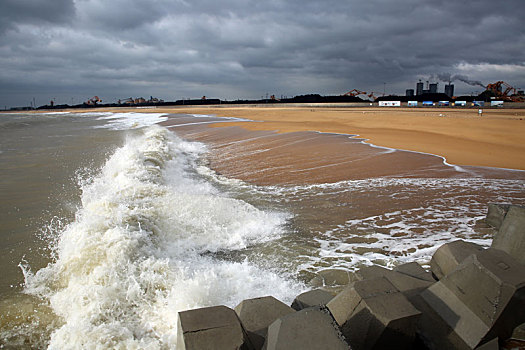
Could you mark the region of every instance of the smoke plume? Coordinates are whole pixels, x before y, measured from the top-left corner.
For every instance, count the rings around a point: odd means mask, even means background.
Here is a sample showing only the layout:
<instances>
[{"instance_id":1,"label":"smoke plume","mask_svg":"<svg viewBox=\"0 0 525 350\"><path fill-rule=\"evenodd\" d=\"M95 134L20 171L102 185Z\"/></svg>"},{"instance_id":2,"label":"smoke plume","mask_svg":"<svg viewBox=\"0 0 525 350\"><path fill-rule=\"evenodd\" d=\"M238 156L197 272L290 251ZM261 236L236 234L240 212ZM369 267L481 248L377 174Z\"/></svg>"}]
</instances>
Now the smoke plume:
<instances>
[{"instance_id":1,"label":"smoke plume","mask_svg":"<svg viewBox=\"0 0 525 350\"><path fill-rule=\"evenodd\" d=\"M467 77L468 76L458 74L454 75L453 75L449 73L440 73L442 74L437 74L437 77L442 81L446 82L450 82L458 80L472 86L476 86L485 87L485 85L479 81L471 80Z\"/></svg>"}]
</instances>

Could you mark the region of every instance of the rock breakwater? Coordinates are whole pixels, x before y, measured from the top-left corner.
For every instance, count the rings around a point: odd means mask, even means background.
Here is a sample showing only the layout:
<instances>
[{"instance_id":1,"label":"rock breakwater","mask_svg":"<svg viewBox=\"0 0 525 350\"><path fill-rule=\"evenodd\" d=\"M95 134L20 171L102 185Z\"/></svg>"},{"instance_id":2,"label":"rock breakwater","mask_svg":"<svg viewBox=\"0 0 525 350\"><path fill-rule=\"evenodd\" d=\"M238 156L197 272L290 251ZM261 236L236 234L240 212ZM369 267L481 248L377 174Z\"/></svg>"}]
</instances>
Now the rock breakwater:
<instances>
[{"instance_id":1,"label":"rock breakwater","mask_svg":"<svg viewBox=\"0 0 525 350\"><path fill-rule=\"evenodd\" d=\"M291 307L270 296L242 301L235 309L219 306L179 312L178 343L179 349L315 349L506 349L525 348L525 208L511 205L489 204L486 222L497 230L491 247L486 249L476 244L460 240L442 245L433 255L428 272L415 262L401 265L391 270L378 266L365 267L356 272L354 280L336 295L321 289L312 290L297 296Z\"/></svg>"}]
</instances>

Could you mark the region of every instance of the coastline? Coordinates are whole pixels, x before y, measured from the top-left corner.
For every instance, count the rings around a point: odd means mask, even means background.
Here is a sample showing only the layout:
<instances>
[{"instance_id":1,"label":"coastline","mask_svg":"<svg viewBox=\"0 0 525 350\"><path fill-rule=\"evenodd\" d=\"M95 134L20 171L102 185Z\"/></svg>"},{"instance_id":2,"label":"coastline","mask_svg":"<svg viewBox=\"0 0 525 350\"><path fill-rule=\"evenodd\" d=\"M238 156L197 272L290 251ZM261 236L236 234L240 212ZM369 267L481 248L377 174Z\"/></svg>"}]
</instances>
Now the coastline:
<instances>
[{"instance_id":1,"label":"coastline","mask_svg":"<svg viewBox=\"0 0 525 350\"><path fill-rule=\"evenodd\" d=\"M247 119L251 121L209 124L210 127L222 127L239 126L250 131L274 131L278 133L288 133L306 131L347 135L364 140L371 145L438 156L444 158L447 163L460 166L472 166L519 170L525 170L525 139L525 109L484 109L483 116L478 116L478 109L468 108L410 108L388 107L352 107L294 106L288 107L272 106L230 106L188 107L184 106L152 108L119 108L97 109L97 111L181 114L198 114ZM93 110L89 109L70 111L79 113Z\"/></svg>"},{"instance_id":2,"label":"coastline","mask_svg":"<svg viewBox=\"0 0 525 350\"><path fill-rule=\"evenodd\" d=\"M477 166L521 170L525 170L525 142L523 138L525 134L525 110L486 110L481 118L477 114L477 110L467 109L434 109L358 108L354 109L320 108L274 108L195 108L173 109L179 113L213 114L222 117L232 117L243 118L265 123L239 122L212 125L215 127L238 126L250 130L271 130L281 133L308 131L351 135L375 146L411 151L443 157L447 163L462 166Z\"/></svg>"},{"instance_id":3,"label":"coastline","mask_svg":"<svg viewBox=\"0 0 525 350\"><path fill-rule=\"evenodd\" d=\"M29 181L12 170L8 174L30 192L42 179L62 187L52 193L58 204L53 206L32 195L21 205L11 202L12 222L20 223L28 243L41 225L48 238L59 237L61 246L69 248L49 264L36 265L30 257L39 255L40 250L4 244L5 259L18 273L5 282L8 289L1 302L6 345L25 343L45 348L51 339L62 341L61 335L73 334L84 343L99 344L101 337L76 326L79 313L87 328L100 316L98 305L105 304L103 325L119 323L125 329L151 329L152 323L158 330L159 337L132 339L143 342L173 339L176 321L169 324L156 322L177 317L177 311L222 304L232 307L239 301L270 294L288 303L307 286L318 286L319 280L333 292L346 284L350 273L371 264L392 268L405 263L427 264L438 245L461 239L487 247L494 231L479 221L486 213L486 203L513 203L522 206L525 172L461 166L468 173L462 173L439 157L372 146L363 139L343 133L325 133L314 131L284 132L253 130L237 125L239 120L202 115L185 115L176 110L148 109L149 115L142 109L112 109L113 115L29 116L33 124L15 123L3 132L21 145L11 153L19 170L34 177ZM22 146L32 148L27 151L39 165L43 158L32 149L49 151L49 158L68 165L67 169L50 164L45 176L34 167L25 167L19 152ZM79 206L73 208L62 184L78 178L80 168L81 182L71 198L80 198ZM43 277L22 282L19 261ZM64 226L54 224L55 215L62 221L61 208L71 211L71 223ZM38 218L36 230L28 229L28 209ZM51 309L37 308L56 296L62 301ZM72 307L81 311L70 318L55 320ZM147 328L137 328L137 314L146 315ZM127 291L136 289L136 281L147 287L131 295ZM45 286L45 295L33 295L26 292L43 290ZM97 165L89 162L94 155L101 162ZM99 279L98 270L112 279ZM83 175L83 164L88 164L89 174ZM165 127L138 128L158 123ZM42 249L55 247L55 239ZM29 142L29 136L46 144ZM119 339L118 334L108 333L108 337ZM144 264L145 256L155 264ZM67 158L54 158L61 153Z\"/></svg>"}]
</instances>

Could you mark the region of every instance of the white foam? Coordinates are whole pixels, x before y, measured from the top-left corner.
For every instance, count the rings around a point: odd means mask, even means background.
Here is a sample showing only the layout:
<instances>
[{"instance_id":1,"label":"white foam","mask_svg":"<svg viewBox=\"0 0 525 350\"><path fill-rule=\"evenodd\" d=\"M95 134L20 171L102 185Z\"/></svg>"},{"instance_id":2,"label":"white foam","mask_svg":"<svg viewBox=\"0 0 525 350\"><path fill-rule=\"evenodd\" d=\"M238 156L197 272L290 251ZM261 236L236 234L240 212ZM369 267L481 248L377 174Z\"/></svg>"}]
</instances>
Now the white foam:
<instances>
[{"instance_id":1,"label":"white foam","mask_svg":"<svg viewBox=\"0 0 525 350\"><path fill-rule=\"evenodd\" d=\"M311 245L312 251L300 257L298 271L317 272L327 267L354 270L363 265L378 264L391 267L404 262L416 261L427 265L434 251L442 244L458 239L462 239L490 247L493 231L479 224L486 215L486 202L513 203L518 204L523 203L524 180L469 178L420 179L416 178L376 178L374 179L342 181L338 183L283 187L276 186L257 189L271 193L284 201L300 201L304 203L319 203L324 197L328 203L335 200L340 208L337 213L324 215L324 211L319 213L317 220L326 221L321 230L305 235L314 237L315 244ZM366 211L378 213L370 216L359 216L358 212L366 203L355 203L372 196L378 202L385 200L391 204L385 205L386 211L382 212L372 207ZM330 225L329 218L343 216L348 215L347 221ZM343 210L355 206L357 210Z\"/></svg>"},{"instance_id":2,"label":"white foam","mask_svg":"<svg viewBox=\"0 0 525 350\"><path fill-rule=\"evenodd\" d=\"M153 125L168 120L167 114L161 113L136 113L132 112L128 113L113 113L109 112L107 113L101 113L101 116L96 119L101 120L106 120L108 121L107 125L99 126L101 128L109 128L115 130L125 130L135 128L139 128Z\"/></svg>"},{"instance_id":3,"label":"white foam","mask_svg":"<svg viewBox=\"0 0 525 350\"><path fill-rule=\"evenodd\" d=\"M384 154L393 153L397 151L401 151L413 153L438 157L443 160L443 164L447 166L452 167L459 172L469 173L469 171L465 169L460 166L448 163L445 157L440 155L435 154L416 151L411 150L399 149L383 146L379 146L370 142L370 139L361 139L360 143L367 145L373 148L381 149L385 151ZM353 139L359 139L361 135L355 134L329 133L317 131L314 131L321 134L343 135Z\"/></svg>"},{"instance_id":4,"label":"white foam","mask_svg":"<svg viewBox=\"0 0 525 350\"><path fill-rule=\"evenodd\" d=\"M277 273L262 268L249 261L235 262L220 260L214 256L213 252L230 251L281 237L285 214L262 211L245 202L224 196L206 181L198 179L192 169L205 148L202 144L181 141L165 128L155 126L146 128L137 136L129 137L124 145L107 161L100 174L82 186L82 205L76 215L76 219L61 232L56 249L57 260L34 274L25 267L26 292L47 299L52 309L65 323L51 334L50 349L81 348L174 348L176 341L177 312L185 309L222 304L234 306L242 299L270 294L285 301L302 291L302 286L286 279Z\"/></svg>"},{"instance_id":5,"label":"white foam","mask_svg":"<svg viewBox=\"0 0 525 350\"><path fill-rule=\"evenodd\" d=\"M241 122L254 122L253 120L242 118L235 117L219 116L212 114L206 115L208 114L188 114L190 115L199 118L217 118L225 120Z\"/></svg>"}]
</instances>

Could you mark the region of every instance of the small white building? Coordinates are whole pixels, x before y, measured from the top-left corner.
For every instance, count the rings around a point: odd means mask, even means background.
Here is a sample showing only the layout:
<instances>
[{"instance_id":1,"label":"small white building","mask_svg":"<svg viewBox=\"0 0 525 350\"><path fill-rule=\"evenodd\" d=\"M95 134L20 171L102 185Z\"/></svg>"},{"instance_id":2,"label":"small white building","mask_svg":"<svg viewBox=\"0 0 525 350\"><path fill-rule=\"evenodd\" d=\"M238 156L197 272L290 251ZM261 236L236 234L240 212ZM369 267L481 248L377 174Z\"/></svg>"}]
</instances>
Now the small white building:
<instances>
[{"instance_id":1,"label":"small white building","mask_svg":"<svg viewBox=\"0 0 525 350\"><path fill-rule=\"evenodd\" d=\"M401 105L401 101L379 101L379 106L382 106L387 107L385 106L394 107L400 107Z\"/></svg>"}]
</instances>

